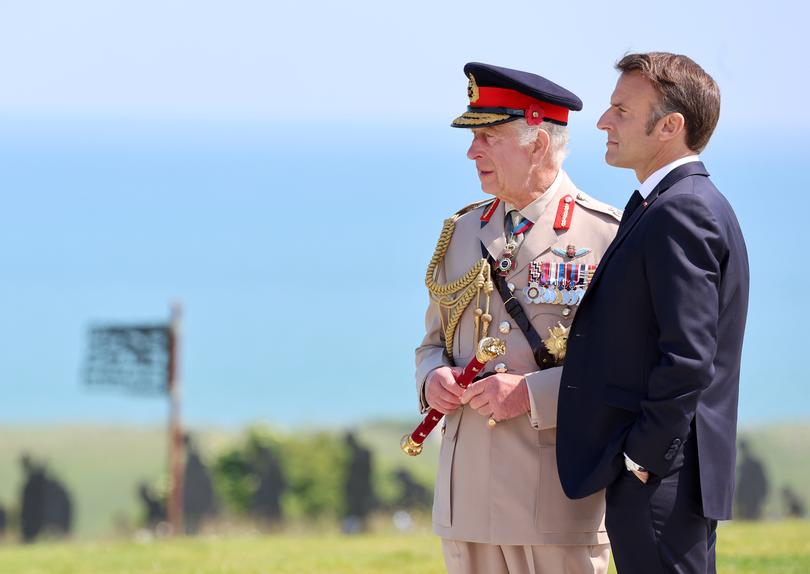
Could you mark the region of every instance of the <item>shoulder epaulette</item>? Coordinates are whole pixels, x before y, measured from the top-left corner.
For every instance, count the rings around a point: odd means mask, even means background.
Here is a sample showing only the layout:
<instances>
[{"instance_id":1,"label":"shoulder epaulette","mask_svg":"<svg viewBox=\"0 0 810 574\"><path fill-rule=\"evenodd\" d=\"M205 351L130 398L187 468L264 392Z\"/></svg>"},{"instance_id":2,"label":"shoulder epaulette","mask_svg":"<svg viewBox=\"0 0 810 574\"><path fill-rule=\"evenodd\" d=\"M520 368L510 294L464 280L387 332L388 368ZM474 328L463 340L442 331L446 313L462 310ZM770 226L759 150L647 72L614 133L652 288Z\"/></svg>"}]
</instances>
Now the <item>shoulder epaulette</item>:
<instances>
[{"instance_id":1,"label":"shoulder epaulette","mask_svg":"<svg viewBox=\"0 0 810 574\"><path fill-rule=\"evenodd\" d=\"M483 289L486 302L483 308L476 307L482 323L476 317L476 336L479 337L479 325L485 334L492 316L483 313L482 309L489 309L489 294L492 290L489 263L484 257L480 259L462 276L449 283L439 283L438 270L443 261L450 244L458 219L471 212L489 204L489 210L494 212L493 205L497 206L497 200L490 199L469 204L446 219L425 275L425 283L431 298L438 306L445 337L445 352L452 362L453 356L453 345L456 328L464 311L474 300L478 301Z\"/></svg>"},{"instance_id":2,"label":"shoulder epaulette","mask_svg":"<svg viewBox=\"0 0 810 574\"><path fill-rule=\"evenodd\" d=\"M490 198L485 200L475 202L468 205L455 212L454 214L450 216L454 221L457 220L464 215L481 207L493 204L497 200L494 198Z\"/></svg>"},{"instance_id":3,"label":"shoulder epaulette","mask_svg":"<svg viewBox=\"0 0 810 574\"><path fill-rule=\"evenodd\" d=\"M620 222L624 211L608 204L595 199L582 191L578 191L575 199L577 203L587 209L607 214L614 218L618 222Z\"/></svg>"}]
</instances>

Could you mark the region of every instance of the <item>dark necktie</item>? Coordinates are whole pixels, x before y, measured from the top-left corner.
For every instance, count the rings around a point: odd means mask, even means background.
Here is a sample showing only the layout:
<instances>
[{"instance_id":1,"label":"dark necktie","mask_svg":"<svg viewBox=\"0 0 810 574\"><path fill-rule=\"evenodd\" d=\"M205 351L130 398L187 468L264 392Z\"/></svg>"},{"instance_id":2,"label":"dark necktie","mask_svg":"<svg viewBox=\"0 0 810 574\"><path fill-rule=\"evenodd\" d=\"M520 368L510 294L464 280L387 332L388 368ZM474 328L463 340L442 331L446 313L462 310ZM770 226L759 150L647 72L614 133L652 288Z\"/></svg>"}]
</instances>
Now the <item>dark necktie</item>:
<instances>
[{"instance_id":1,"label":"dark necktie","mask_svg":"<svg viewBox=\"0 0 810 574\"><path fill-rule=\"evenodd\" d=\"M629 218L631 217L633 213L642 203L645 200L638 190L634 190L634 192L628 201L625 207L620 223L620 227L624 225Z\"/></svg>"}]
</instances>

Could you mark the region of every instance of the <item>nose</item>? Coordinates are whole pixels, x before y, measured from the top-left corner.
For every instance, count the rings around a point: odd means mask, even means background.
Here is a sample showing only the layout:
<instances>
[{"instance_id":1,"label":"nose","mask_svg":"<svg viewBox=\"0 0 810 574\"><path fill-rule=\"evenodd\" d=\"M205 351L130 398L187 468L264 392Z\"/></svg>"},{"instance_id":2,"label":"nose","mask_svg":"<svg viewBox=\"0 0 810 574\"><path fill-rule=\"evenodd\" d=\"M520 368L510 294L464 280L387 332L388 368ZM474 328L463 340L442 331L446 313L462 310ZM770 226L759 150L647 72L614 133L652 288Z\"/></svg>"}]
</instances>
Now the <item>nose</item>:
<instances>
[{"instance_id":1,"label":"nose","mask_svg":"<svg viewBox=\"0 0 810 574\"><path fill-rule=\"evenodd\" d=\"M468 147L467 156L469 160L475 160L482 157L480 146L480 142L479 138L474 136L469 148Z\"/></svg>"},{"instance_id":2,"label":"nose","mask_svg":"<svg viewBox=\"0 0 810 574\"><path fill-rule=\"evenodd\" d=\"M607 109L601 116L597 122L596 126L598 129L607 131L610 129L609 118L610 109Z\"/></svg>"}]
</instances>

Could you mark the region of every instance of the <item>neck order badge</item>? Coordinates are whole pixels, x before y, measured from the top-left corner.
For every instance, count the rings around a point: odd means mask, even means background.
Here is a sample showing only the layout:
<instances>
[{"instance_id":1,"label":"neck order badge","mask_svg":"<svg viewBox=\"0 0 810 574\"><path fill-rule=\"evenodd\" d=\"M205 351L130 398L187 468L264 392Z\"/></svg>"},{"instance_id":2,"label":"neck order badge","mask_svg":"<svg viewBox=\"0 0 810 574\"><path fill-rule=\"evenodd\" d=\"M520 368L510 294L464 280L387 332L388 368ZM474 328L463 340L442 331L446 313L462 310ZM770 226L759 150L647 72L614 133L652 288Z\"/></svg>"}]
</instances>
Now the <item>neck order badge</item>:
<instances>
[{"instance_id":1,"label":"neck order badge","mask_svg":"<svg viewBox=\"0 0 810 574\"><path fill-rule=\"evenodd\" d=\"M507 214L505 223L507 234L507 243L503 253L497 262L497 271L502 277L506 277L512 270L514 266L514 259L516 255L525 234L532 228L533 224L529 219L523 218L517 210L512 210Z\"/></svg>"}]
</instances>

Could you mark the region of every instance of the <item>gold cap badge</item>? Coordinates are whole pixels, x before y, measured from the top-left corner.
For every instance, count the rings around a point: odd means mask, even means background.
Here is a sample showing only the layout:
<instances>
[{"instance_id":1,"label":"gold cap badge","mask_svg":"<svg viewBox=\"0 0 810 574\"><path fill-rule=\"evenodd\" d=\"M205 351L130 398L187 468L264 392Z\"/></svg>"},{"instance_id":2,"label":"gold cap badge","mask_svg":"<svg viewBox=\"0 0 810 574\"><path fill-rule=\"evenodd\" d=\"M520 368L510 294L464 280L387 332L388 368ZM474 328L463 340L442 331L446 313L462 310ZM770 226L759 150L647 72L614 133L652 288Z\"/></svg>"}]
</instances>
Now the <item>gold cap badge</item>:
<instances>
[{"instance_id":1,"label":"gold cap badge","mask_svg":"<svg viewBox=\"0 0 810 574\"><path fill-rule=\"evenodd\" d=\"M479 89L477 85L476 81L472 73L468 74L469 79L468 88L468 96L470 103L475 103L479 98Z\"/></svg>"}]
</instances>

